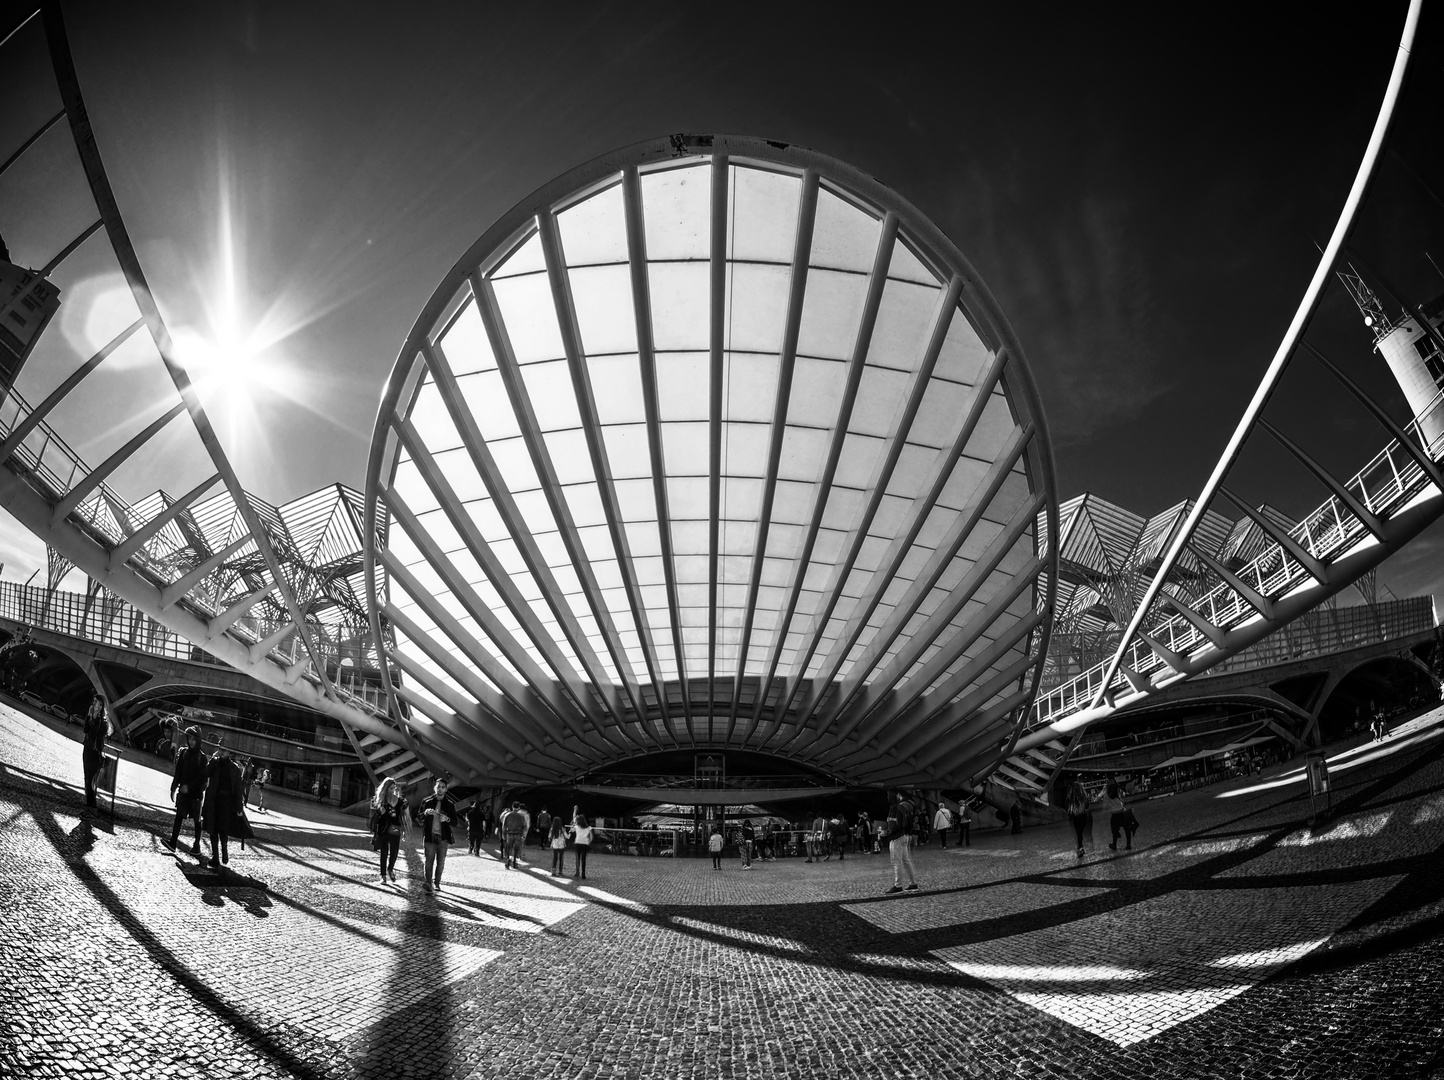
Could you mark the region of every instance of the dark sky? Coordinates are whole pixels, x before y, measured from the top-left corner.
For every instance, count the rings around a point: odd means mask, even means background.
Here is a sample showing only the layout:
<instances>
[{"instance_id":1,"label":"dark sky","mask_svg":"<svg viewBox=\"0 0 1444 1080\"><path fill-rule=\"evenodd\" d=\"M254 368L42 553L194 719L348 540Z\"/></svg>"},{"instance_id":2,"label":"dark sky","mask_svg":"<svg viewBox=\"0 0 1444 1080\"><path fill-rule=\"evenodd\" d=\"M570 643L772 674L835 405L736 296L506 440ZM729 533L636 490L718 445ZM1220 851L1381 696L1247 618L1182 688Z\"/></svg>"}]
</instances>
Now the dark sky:
<instances>
[{"instance_id":1,"label":"dark sky","mask_svg":"<svg viewBox=\"0 0 1444 1080\"><path fill-rule=\"evenodd\" d=\"M969 5L877 8L864 20L835 7L660 5L225 4L66 4L74 57L112 183L163 309L174 320L193 318L214 266L218 192L228 183L244 239L240 266L252 305L311 319L285 343L324 419L277 397L261 401L270 457L239 469L248 486L278 502L336 479L360 485L377 401L401 341L440 277L496 217L551 177L617 146L677 131L729 131L807 145L870 171L939 224L984 276L1021 338L1040 385L1064 497L1086 489L1150 514L1197 491L1287 326L1340 209L1380 103L1406 5L1211 5L1188 23L1143 5ZM1444 191L1437 127L1443 50L1426 11L1420 53L1391 152L1362 221L1357 244L1420 300L1444 290L1423 252L1444 255L1444 213L1413 176L1419 172ZM1387 442L1386 436L1300 361L1270 408L1270 416L1347 476ZM1335 287L1310 334L1402 411L1356 313ZM1321 501L1323 492L1262 444L1248 453L1234 486L1299 514ZM1433 589L1442 542L1431 533L1387 577L1400 592Z\"/></svg>"}]
</instances>

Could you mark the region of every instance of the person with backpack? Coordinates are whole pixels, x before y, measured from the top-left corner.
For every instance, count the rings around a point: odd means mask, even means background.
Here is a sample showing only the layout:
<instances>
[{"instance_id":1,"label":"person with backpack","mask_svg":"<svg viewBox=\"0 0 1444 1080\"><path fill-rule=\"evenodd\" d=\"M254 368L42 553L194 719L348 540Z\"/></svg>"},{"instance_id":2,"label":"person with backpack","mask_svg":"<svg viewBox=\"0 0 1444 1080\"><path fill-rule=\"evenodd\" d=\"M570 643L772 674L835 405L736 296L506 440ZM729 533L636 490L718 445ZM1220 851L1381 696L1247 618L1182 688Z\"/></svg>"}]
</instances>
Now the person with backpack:
<instances>
[{"instance_id":1,"label":"person with backpack","mask_svg":"<svg viewBox=\"0 0 1444 1080\"><path fill-rule=\"evenodd\" d=\"M905 891L919 891L920 887L916 881L911 848L914 836L915 805L899 790L894 790L891 795L892 802L887 820L887 829L881 840L888 843L894 875L894 885L886 893L893 894ZM903 885L903 876L907 877L908 885Z\"/></svg>"},{"instance_id":2,"label":"person with backpack","mask_svg":"<svg viewBox=\"0 0 1444 1080\"><path fill-rule=\"evenodd\" d=\"M104 744L110 733L110 726L104 701L97 693L93 698L84 721L82 759L85 796L86 807L96 807L98 779L102 764Z\"/></svg>"},{"instance_id":3,"label":"person with backpack","mask_svg":"<svg viewBox=\"0 0 1444 1080\"><path fill-rule=\"evenodd\" d=\"M515 868L525 837L530 829L530 816L523 808L521 802L515 801L511 808L503 813L499 823L503 848L503 859L505 867L509 869Z\"/></svg>"},{"instance_id":4,"label":"person with backpack","mask_svg":"<svg viewBox=\"0 0 1444 1080\"><path fill-rule=\"evenodd\" d=\"M940 841L940 847L945 850L947 834L952 824L952 816L946 805L940 803L933 820L933 829Z\"/></svg>"}]
</instances>

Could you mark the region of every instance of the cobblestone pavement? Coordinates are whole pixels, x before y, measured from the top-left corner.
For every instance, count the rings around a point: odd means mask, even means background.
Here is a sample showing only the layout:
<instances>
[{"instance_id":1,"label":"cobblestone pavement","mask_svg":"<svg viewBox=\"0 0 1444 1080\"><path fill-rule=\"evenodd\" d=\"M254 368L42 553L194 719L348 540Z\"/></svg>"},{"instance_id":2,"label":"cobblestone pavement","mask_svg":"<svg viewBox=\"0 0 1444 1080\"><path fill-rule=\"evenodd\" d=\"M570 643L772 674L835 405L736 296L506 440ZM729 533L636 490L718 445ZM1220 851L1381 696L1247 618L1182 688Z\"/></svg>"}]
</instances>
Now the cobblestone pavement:
<instances>
[{"instance_id":1,"label":"cobblestone pavement","mask_svg":"<svg viewBox=\"0 0 1444 1080\"><path fill-rule=\"evenodd\" d=\"M283 796L255 820L259 836L220 873L168 851L168 779L137 753L121 763L116 815L80 813L78 744L46 723L0 705L0 1076L257 1077L1242 1077L1444 1076L1444 710L1418 719L1382 743L1332 749L1334 815L1314 829L1297 767L1135 805L1142 825L1134 852L1095 851L1079 864L1066 826L978 834L971 847L917 852L922 895L881 896L892 878L884 855L809 865L797 859L712 871L710 861L594 856L587 881L549 876L549 853L532 848L521 871L453 848L440 895L421 891L419 845L411 843L397 885L380 885L356 820Z\"/></svg>"}]
</instances>

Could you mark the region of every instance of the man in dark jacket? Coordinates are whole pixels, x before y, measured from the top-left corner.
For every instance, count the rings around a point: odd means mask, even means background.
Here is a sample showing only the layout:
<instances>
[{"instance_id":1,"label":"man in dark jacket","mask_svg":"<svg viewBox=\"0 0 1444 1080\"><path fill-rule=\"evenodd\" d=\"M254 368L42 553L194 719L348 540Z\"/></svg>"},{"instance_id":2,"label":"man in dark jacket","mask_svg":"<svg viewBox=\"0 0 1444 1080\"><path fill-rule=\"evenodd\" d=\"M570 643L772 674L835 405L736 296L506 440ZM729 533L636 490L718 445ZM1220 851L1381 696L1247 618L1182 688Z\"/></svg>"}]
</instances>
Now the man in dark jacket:
<instances>
[{"instance_id":1,"label":"man in dark jacket","mask_svg":"<svg viewBox=\"0 0 1444 1080\"><path fill-rule=\"evenodd\" d=\"M892 800L883 841L888 843L894 874L894 883L887 893L898 893L904 891L903 878L905 873L908 880L905 891L918 891L920 887L916 882L911 853L914 830L915 805L899 790L894 790L891 796Z\"/></svg>"},{"instance_id":2,"label":"man in dark jacket","mask_svg":"<svg viewBox=\"0 0 1444 1080\"><path fill-rule=\"evenodd\" d=\"M454 838L452 824L456 818L457 812L454 800L447 794L448 782L443 778L436 778L433 795L421 803L419 817L423 824L424 852L424 888L440 887L448 849Z\"/></svg>"},{"instance_id":3,"label":"man in dark jacket","mask_svg":"<svg viewBox=\"0 0 1444 1080\"><path fill-rule=\"evenodd\" d=\"M177 807L169 844L173 848L177 845L183 822L189 817L194 820L195 838L191 854L200 855L201 819L201 798L206 783L207 759L200 747L201 739L199 729L192 726L185 729L186 746L176 754L170 791Z\"/></svg>"},{"instance_id":4,"label":"man in dark jacket","mask_svg":"<svg viewBox=\"0 0 1444 1080\"><path fill-rule=\"evenodd\" d=\"M469 854L474 855L479 855L479 850L483 837L486 821L485 808L478 798L466 812L469 842Z\"/></svg>"},{"instance_id":5,"label":"man in dark jacket","mask_svg":"<svg viewBox=\"0 0 1444 1080\"><path fill-rule=\"evenodd\" d=\"M102 762L104 743L110 732L110 727L104 702L99 695L95 695L85 718L82 754L86 807L96 806L97 782Z\"/></svg>"}]
</instances>

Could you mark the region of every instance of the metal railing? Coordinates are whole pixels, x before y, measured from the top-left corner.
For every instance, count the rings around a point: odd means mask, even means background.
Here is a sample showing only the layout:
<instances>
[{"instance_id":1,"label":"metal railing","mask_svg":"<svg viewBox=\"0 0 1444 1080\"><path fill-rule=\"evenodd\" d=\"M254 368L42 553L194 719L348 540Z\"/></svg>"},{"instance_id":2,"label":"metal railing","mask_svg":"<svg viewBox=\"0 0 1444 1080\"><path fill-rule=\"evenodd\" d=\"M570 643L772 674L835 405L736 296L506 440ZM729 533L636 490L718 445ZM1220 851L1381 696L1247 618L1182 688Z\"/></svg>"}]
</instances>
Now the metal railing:
<instances>
[{"instance_id":1,"label":"metal railing","mask_svg":"<svg viewBox=\"0 0 1444 1080\"><path fill-rule=\"evenodd\" d=\"M1379 453L1345 485L1370 513L1384 520L1432 485L1430 479L1411 454L1394 440ZM1326 501L1287 533L1308 554L1326 565L1373 538L1366 524L1355 517L1335 495ZM1027 730L1035 729L1092 706L1104 691L1103 679L1110 663L1105 661L1038 698ZM1247 565L1232 573L1262 596L1274 600L1313 578L1308 570L1275 542ZM1199 599L1186 601L1204 620L1223 631L1263 616L1228 584L1221 581ZM1175 614L1156 623L1147 633L1160 645L1184 659L1199 648L1212 646L1208 637L1183 615ZM1439 461L1442 438L1430 443L1421 434L1444 419L1444 395L1442 391L1406 431L1432 460ZM1147 641L1134 640L1124 655L1124 663L1145 679L1166 665ZM1110 687L1125 688L1130 684L1121 674L1114 677Z\"/></svg>"}]
</instances>

